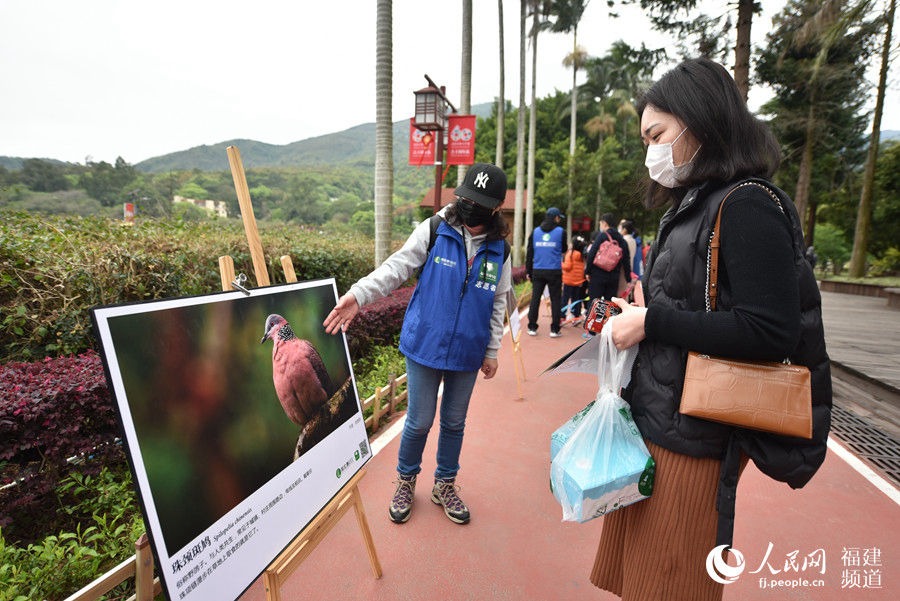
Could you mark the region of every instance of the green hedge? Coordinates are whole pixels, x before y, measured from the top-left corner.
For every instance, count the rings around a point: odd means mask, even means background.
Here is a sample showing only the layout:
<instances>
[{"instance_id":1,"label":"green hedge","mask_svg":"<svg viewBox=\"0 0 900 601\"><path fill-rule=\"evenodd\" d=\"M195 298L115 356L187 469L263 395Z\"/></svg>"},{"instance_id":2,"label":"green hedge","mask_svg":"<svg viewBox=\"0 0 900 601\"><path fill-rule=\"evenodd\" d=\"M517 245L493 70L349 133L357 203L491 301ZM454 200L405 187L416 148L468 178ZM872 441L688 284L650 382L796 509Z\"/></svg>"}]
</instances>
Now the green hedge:
<instances>
[{"instance_id":1,"label":"green hedge","mask_svg":"<svg viewBox=\"0 0 900 601\"><path fill-rule=\"evenodd\" d=\"M203 294L221 289L217 257L229 254L234 260L236 273L246 273L254 284L252 263L242 223L238 220L216 220L196 222L169 220L139 220L134 227L126 227L118 220L0 212L0 363L14 360L29 361L49 356L75 354L92 347L89 309L99 305ZM259 222L259 230L272 284L285 282L279 257L290 255L299 281L335 277L340 294L372 268L373 246L372 238L337 239L319 231L281 223Z\"/></svg>"}]
</instances>

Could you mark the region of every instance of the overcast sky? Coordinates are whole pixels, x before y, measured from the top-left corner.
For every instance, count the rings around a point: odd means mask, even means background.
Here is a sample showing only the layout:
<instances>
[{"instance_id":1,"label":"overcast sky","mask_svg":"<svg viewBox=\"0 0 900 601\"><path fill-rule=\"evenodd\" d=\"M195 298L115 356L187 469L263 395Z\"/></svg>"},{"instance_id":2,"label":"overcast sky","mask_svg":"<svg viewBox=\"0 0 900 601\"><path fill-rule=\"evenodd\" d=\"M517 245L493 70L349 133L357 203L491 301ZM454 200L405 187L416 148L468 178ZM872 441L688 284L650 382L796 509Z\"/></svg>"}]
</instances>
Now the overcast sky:
<instances>
[{"instance_id":1,"label":"overcast sky","mask_svg":"<svg viewBox=\"0 0 900 601\"><path fill-rule=\"evenodd\" d=\"M53 158L74 162L113 161L121 155L129 164L195 146L242 138L281 145L375 121L375 0L333 0L328 2L273 0L242 2L230 0L0 0L0 155ZM425 87L424 73L447 88L448 97L459 107L461 2L457 0L393 0L393 121L410 117L413 109L413 91ZM651 29L637 7L621 11L622 18L610 20L605 0L592 0L579 27L579 44L592 56L604 56L612 42L623 39L632 46L660 47L672 43ZM472 104L492 101L499 91L497 1L474 0ZM571 35L543 33L538 42L538 97L571 87L571 73L561 64L571 49ZM505 1L506 98L518 105L519 2ZM900 96L894 72L882 129L900 129ZM764 0L765 13L754 20L753 41L761 45L774 13L785 2ZM749 105L755 110L766 97L765 91L752 91ZM711 12L727 10L725 2L705 2Z\"/></svg>"}]
</instances>

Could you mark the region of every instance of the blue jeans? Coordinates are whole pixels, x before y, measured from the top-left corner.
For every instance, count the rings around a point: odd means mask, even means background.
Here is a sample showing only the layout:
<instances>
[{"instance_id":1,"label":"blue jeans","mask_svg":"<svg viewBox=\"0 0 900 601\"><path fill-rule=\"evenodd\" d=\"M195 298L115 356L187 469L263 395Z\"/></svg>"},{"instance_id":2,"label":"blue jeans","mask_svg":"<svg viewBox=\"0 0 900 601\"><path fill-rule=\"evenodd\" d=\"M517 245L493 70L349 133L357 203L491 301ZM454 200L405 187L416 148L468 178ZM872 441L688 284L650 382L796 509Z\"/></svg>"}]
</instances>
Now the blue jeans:
<instances>
[{"instance_id":1,"label":"blue jeans","mask_svg":"<svg viewBox=\"0 0 900 601\"><path fill-rule=\"evenodd\" d=\"M438 440L436 478L454 478L460 468L459 461L469 400L479 371L465 372L434 369L417 363L407 357L406 362L407 372L408 406L406 420L401 438L397 470L400 474L409 475L418 474L421 470L422 457L428 434L436 416L438 387L443 379L444 385L440 411L440 430Z\"/></svg>"}]
</instances>

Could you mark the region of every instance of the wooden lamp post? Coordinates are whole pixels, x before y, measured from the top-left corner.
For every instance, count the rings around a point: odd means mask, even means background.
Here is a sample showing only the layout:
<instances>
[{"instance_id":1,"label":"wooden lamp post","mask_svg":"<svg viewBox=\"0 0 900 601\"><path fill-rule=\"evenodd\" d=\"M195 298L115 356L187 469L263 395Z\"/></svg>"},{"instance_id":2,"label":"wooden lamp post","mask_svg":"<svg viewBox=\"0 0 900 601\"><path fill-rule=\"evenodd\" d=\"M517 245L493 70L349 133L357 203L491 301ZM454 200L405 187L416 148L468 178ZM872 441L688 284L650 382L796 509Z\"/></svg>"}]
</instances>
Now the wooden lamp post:
<instances>
[{"instance_id":1,"label":"wooden lamp post","mask_svg":"<svg viewBox=\"0 0 900 601\"><path fill-rule=\"evenodd\" d=\"M441 209L441 192L444 145L444 136L447 126L447 106L449 106L455 114L456 109L445 96L445 90L443 86L438 87L426 73L425 78L430 86L414 92L415 100L414 126L421 131L434 132L435 138L435 153L434 157L435 171L434 196L434 214Z\"/></svg>"}]
</instances>

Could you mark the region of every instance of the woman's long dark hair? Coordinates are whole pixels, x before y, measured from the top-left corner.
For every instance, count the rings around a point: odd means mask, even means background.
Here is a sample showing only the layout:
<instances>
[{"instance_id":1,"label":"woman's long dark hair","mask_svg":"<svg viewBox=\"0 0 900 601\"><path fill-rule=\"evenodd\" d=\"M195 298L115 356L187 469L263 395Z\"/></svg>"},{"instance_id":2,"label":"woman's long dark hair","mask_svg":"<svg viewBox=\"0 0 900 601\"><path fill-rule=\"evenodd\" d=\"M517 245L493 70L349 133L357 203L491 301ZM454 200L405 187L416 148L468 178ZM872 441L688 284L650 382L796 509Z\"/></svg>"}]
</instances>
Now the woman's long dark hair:
<instances>
[{"instance_id":1,"label":"woman's long dark hair","mask_svg":"<svg viewBox=\"0 0 900 601\"><path fill-rule=\"evenodd\" d=\"M490 241L504 239L509 235L510 229L505 219L502 215L502 212L498 211L493 216L491 220L485 228L486 240ZM462 227L463 223L456 213L456 205L454 203L446 208L444 215L446 220L450 225Z\"/></svg>"},{"instance_id":2,"label":"woman's long dark hair","mask_svg":"<svg viewBox=\"0 0 900 601\"><path fill-rule=\"evenodd\" d=\"M781 156L779 145L767 125L750 113L732 77L722 65L705 58L698 58L685 61L665 74L642 95L636 107L640 115L648 105L660 111L672 114L682 122L701 145L688 176L678 183L683 187L670 190L653 181L649 182L645 202L649 208L658 207L670 200L680 201L685 189L705 182L724 183L747 177L770 178L780 164Z\"/></svg>"}]
</instances>

